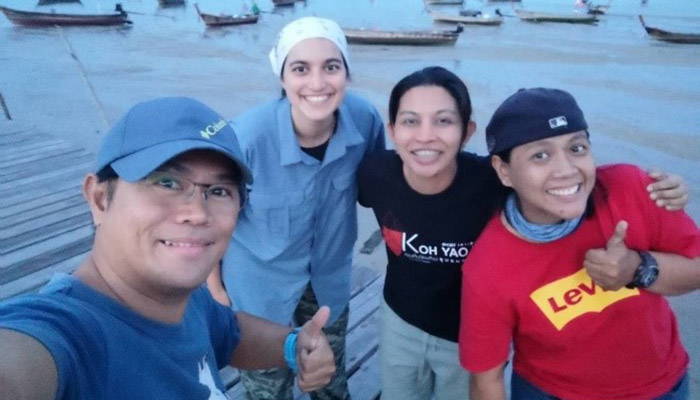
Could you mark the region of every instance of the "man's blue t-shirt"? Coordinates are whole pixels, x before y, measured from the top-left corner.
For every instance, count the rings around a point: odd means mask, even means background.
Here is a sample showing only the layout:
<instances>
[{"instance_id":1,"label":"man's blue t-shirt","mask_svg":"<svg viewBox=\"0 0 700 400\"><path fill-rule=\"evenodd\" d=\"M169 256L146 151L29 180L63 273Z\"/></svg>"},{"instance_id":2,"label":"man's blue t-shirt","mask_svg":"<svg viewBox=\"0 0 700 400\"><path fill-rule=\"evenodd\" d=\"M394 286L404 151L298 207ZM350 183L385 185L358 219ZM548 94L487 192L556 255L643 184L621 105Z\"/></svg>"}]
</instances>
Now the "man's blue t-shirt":
<instances>
[{"instance_id":1,"label":"man's blue t-shirt","mask_svg":"<svg viewBox=\"0 0 700 400\"><path fill-rule=\"evenodd\" d=\"M53 356L58 372L58 390L56 399L188 399L226 399L217 369L226 365L239 341L239 330L235 316L231 310L215 302L205 288L197 289L191 296L182 321L177 324L167 324L154 321L140 315L89 287L73 276L62 274L56 276L37 294L18 297L0 306L0 328L12 329L34 337L46 347Z\"/></svg>"}]
</instances>

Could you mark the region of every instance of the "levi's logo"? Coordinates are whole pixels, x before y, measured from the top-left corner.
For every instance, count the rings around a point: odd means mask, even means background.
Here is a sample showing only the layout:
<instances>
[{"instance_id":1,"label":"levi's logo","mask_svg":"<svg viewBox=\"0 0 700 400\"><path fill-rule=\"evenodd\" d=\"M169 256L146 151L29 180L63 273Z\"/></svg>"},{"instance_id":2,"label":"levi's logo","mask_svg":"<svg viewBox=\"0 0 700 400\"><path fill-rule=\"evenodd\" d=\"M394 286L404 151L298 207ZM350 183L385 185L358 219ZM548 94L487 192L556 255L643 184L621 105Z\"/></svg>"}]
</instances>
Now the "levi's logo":
<instances>
[{"instance_id":1,"label":"levi's logo","mask_svg":"<svg viewBox=\"0 0 700 400\"><path fill-rule=\"evenodd\" d=\"M551 323L560 331L570 322L582 315L591 312L600 312L609 306L625 298L639 295L639 290L625 288L615 291L607 291L595 284L584 268L573 274L545 285L532 292L529 297L537 306Z\"/></svg>"},{"instance_id":2,"label":"levi's logo","mask_svg":"<svg viewBox=\"0 0 700 400\"><path fill-rule=\"evenodd\" d=\"M228 124L227 123L226 121L222 119L222 120L207 126L202 130L201 129L200 134L203 138L208 139L215 135Z\"/></svg>"},{"instance_id":3,"label":"levi's logo","mask_svg":"<svg viewBox=\"0 0 700 400\"><path fill-rule=\"evenodd\" d=\"M568 124L567 118L564 116L560 116L549 119L549 125L551 129L554 129L560 127L567 126Z\"/></svg>"}]
</instances>

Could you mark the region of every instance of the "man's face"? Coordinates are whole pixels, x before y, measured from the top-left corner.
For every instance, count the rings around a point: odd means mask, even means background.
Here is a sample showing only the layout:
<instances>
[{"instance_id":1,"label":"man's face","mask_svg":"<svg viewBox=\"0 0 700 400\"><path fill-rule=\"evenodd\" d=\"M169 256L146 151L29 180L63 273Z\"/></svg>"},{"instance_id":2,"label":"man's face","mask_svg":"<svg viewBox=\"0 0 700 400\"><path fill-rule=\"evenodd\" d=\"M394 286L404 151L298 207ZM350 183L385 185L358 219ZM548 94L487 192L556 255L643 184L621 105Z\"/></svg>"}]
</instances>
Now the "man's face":
<instances>
[{"instance_id":1,"label":"man's face","mask_svg":"<svg viewBox=\"0 0 700 400\"><path fill-rule=\"evenodd\" d=\"M187 293L204 282L213 267L224 254L235 225L240 206L238 190L239 178L232 176L232 162L216 152L196 150L183 154L166 163L143 180L133 183L118 179L115 184L113 197L104 209L100 210L93 206L93 216L97 225L94 256L98 263L105 264L126 283L145 294L176 295Z\"/></svg>"}]
</instances>

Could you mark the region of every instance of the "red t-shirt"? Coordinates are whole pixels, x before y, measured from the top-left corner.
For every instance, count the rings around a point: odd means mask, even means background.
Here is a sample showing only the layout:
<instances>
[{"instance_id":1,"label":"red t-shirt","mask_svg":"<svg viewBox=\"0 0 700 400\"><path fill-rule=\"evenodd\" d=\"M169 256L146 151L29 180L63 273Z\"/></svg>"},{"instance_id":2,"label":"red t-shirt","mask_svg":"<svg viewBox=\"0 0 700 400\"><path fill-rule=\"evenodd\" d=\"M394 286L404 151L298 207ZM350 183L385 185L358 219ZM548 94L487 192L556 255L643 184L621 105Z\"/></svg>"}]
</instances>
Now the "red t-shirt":
<instances>
[{"instance_id":1,"label":"red t-shirt","mask_svg":"<svg viewBox=\"0 0 700 400\"><path fill-rule=\"evenodd\" d=\"M514 347L514 369L522 377L548 393L569 400L609 399L620 400L650 399L670 390L687 368L688 357L680 341L675 317L664 297L645 290L623 288L617 291L605 291L593 283L583 266L586 250L604 247L618 221L625 219L629 224L625 242L629 248L673 253L691 257L700 256L700 233L691 218L681 211L670 212L655 206L644 189L650 180L644 172L630 165L613 165L598 168L596 188L593 193L595 211L573 233L556 241L540 244L525 241L508 232L498 216L490 221L463 266L462 304L459 348L462 366L473 372L482 372L493 368L507 360L511 339Z\"/></svg>"}]
</instances>

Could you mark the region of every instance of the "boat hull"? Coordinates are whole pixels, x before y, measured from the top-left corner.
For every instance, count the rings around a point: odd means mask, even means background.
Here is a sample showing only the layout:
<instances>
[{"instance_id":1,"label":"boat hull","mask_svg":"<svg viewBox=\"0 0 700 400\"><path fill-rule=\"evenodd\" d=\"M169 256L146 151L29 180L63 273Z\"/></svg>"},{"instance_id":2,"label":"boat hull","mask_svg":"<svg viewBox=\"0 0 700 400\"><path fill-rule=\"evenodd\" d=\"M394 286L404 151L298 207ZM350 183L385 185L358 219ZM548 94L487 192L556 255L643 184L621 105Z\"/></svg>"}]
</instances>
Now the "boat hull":
<instances>
[{"instance_id":1,"label":"boat hull","mask_svg":"<svg viewBox=\"0 0 700 400\"><path fill-rule=\"evenodd\" d=\"M488 16L461 16L442 14L436 13L432 13L431 17L436 21L454 23L468 24L473 25L484 25L493 26L502 24L503 20L501 17L493 16L494 17Z\"/></svg>"},{"instance_id":2,"label":"boat hull","mask_svg":"<svg viewBox=\"0 0 700 400\"><path fill-rule=\"evenodd\" d=\"M346 37L349 43L362 44L395 45L445 45L454 44L458 38L459 33L447 32L421 32L415 31L411 32L389 31L358 30L354 29L344 29Z\"/></svg>"},{"instance_id":3,"label":"boat hull","mask_svg":"<svg viewBox=\"0 0 700 400\"><path fill-rule=\"evenodd\" d=\"M688 33L681 33L668 31L653 27L650 27L646 25L642 16L640 14L639 19L643 27L649 36L659 40L672 43L687 44L700 44L700 34Z\"/></svg>"},{"instance_id":4,"label":"boat hull","mask_svg":"<svg viewBox=\"0 0 700 400\"><path fill-rule=\"evenodd\" d=\"M521 20L529 22L546 22L569 23L592 24L598 22L598 18L594 15L586 14L559 14L551 13L535 12L520 10L515 10L516 14Z\"/></svg>"},{"instance_id":5,"label":"boat hull","mask_svg":"<svg viewBox=\"0 0 700 400\"><path fill-rule=\"evenodd\" d=\"M32 12L16 10L0 6L0 10L6 15L9 20L15 24L29 26L77 25L113 25L130 24L126 12L109 14L68 14L48 13Z\"/></svg>"},{"instance_id":6,"label":"boat hull","mask_svg":"<svg viewBox=\"0 0 700 400\"><path fill-rule=\"evenodd\" d=\"M257 15L243 17L225 16L201 15L203 21L206 25L211 27L224 26L234 25L251 24L257 23L258 19Z\"/></svg>"}]
</instances>

